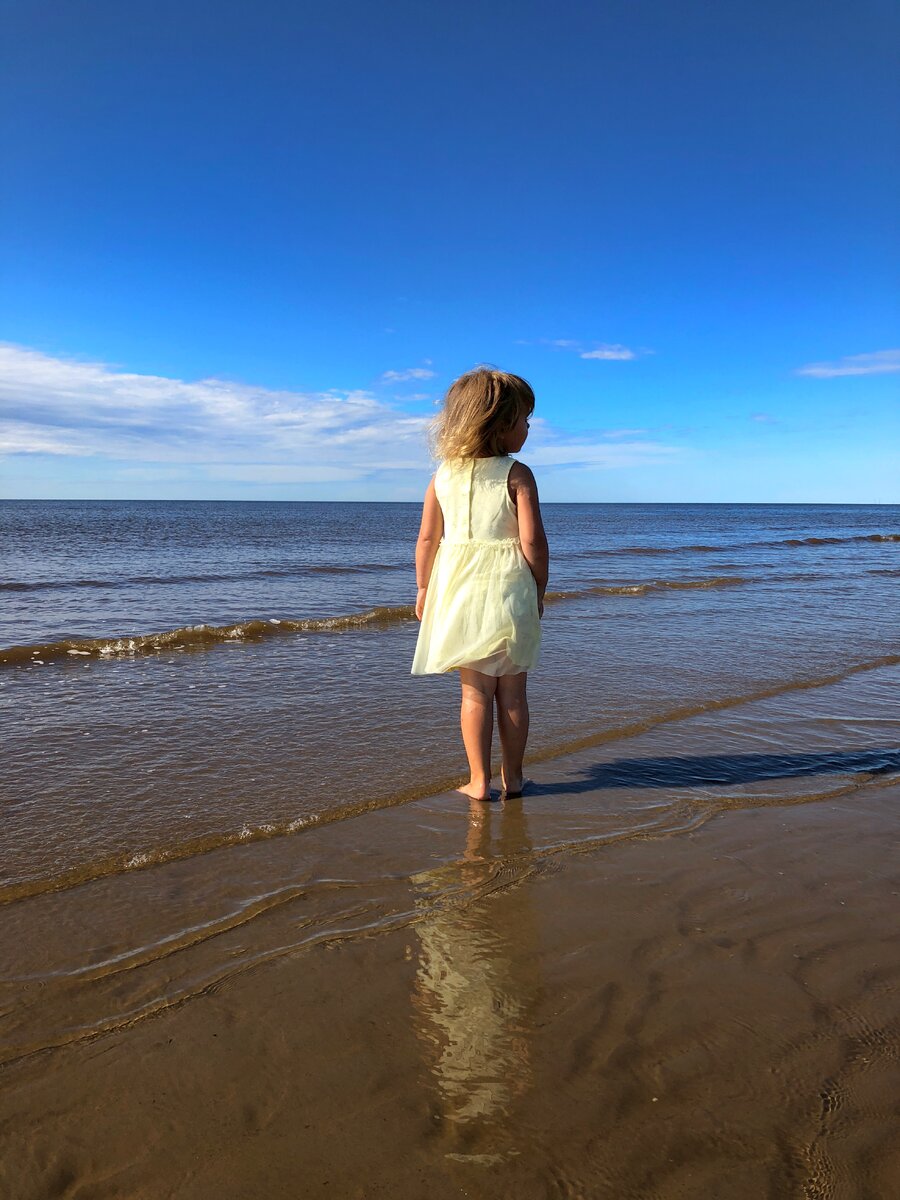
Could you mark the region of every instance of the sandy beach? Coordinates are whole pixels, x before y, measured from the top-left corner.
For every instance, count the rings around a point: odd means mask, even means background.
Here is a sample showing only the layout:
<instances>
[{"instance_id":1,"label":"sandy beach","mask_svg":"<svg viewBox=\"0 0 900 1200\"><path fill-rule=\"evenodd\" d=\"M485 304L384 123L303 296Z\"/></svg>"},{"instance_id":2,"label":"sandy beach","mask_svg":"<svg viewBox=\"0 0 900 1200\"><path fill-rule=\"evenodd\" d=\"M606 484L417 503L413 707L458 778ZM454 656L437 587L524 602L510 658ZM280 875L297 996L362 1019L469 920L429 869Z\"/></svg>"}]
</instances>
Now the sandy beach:
<instances>
[{"instance_id":1,"label":"sandy beach","mask_svg":"<svg viewBox=\"0 0 900 1200\"><path fill-rule=\"evenodd\" d=\"M192 905L190 862L131 875L131 904L107 881L47 901L46 923L30 901L24 926L5 925L4 952L18 957L21 980L4 988L5 1027L18 1022L2 1071L0 1189L9 1198L418 1197L561 1197L886 1200L900 1190L896 1128L900 1102L896 818L900 786L880 768L746 785L742 798L716 810L700 802L708 789L687 783L695 801L670 810L666 826L578 843L579 814L605 804L596 749L534 766L532 797L482 807L449 793L310 832L295 840L293 854L319 854L312 883L267 912L202 939L184 934L164 956L139 953L149 931ZM105 956L81 980L27 982L29 958L84 956L86 925ZM270 856L292 840L242 850ZM157 902L133 890L141 875ZM621 765L621 745L603 753Z\"/></svg>"},{"instance_id":2,"label":"sandy beach","mask_svg":"<svg viewBox=\"0 0 900 1200\"><path fill-rule=\"evenodd\" d=\"M418 514L411 506L163 505L7 507L23 564L5 597L6 644L30 643L2 667L4 833L0 884L0 1198L12 1200L266 1200L331 1197L665 1200L892 1200L900 1193L897 808L900 795L894 510L551 505L558 593L547 608L541 661L530 682L529 788L522 800L473 805L452 790L463 768L456 679L408 675L417 624L399 611ZM347 528L364 519L372 533L349 570L336 574ZM141 539L150 519L169 531L166 556ZM59 635L82 630L102 639L90 652ZM208 640L210 625L247 636Z\"/></svg>"}]
</instances>

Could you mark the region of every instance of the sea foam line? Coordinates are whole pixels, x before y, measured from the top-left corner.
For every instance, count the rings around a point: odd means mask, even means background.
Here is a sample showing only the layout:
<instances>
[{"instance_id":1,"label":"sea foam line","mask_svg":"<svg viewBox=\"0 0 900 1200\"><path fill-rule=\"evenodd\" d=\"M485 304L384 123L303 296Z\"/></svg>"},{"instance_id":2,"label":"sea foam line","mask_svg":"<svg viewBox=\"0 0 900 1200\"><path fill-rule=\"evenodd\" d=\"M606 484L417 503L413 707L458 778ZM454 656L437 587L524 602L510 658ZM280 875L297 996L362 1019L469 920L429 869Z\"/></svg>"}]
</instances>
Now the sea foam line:
<instances>
[{"instance_id":1,"label":"sea foam line","mask_svg":"<svg viewBox=\"0 0 900 1200\"><path fill-rule=\"evenodd\" d=\"M336 633L383 627L413 620L416 614L412 605L378 606L363 612L320 618L292 619L287 618L253 619L222 626L203 624L185 626L163 632L94 638L65 638L52 642L0 647L0 668L32 664L43 665L49 660L76 657L111 659L143 656L179 649L203 649L218 645L260 641L264 638L294 634ZM701 579L675 580L656 579L629 584L601 585L547 593L546 600L550 602L601 596L643 596L672 590L711 589L736 586L763 581L739 576L716 576Z\"/></svg>"},{"instance_id":2,"label":"sea foam line","mask_svg":"<svg viewBox=\"0 0 900 1200\"><path fill-rule=\"evenodd\" d=\"M222 626L198 624L161 632L110 637L61 639L54 642L0 648L0 666L14 666L40 659L46 660L71 656L86 656L98 658L134 657L190 647L199 648L221 644L257 641L267 637L299 633L338 632L393 623L414 617L413 606L378 606L360 613L323 618L295 619L254 619Z\"/></svg>"}]
</instances>

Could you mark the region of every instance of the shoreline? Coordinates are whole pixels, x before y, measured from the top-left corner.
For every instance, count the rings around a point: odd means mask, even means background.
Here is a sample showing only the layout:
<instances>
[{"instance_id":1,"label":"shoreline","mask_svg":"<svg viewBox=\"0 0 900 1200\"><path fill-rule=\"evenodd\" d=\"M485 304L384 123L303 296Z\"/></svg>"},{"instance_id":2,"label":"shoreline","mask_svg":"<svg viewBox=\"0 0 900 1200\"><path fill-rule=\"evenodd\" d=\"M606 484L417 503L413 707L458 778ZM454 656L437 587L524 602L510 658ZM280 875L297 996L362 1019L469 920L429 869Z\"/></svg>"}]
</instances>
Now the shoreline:
<instances>
[{"instance_id":1,"label":"shoreline","mask_svg":"<svg viewBox=\"0 0 900 1200\"><path fill-rule=\"evenodd\" d=\"M886 693L900 682L900 654L885 654L822 676L790 679L768 687L681 704L549 745L535 744L528 757L526 769L533 777L532 799L540 793L570 795L580 768L588 781L594 772L597 787L622 789L634 793L663 784L715 809L717 800L728 806L734 797L746 803L748 789L732 788L732 796L715 793L716 784L774 780L777 784L772 801L787 799L785 778L842 775L852 789L866 772L900 769L900 750L860 740L858 725L865 712L885 709ZM363 793L336 806L298 816L216 832L200 832L186 840L135 849L111 848L104 857L78 859L49 876L10 873L0 884L0 905L98 885L123 874L158 869L207 854L218 856L243 847L288 837L426 801L457 787L466 776L448 774L390 792ZM776 715L800 727L778 746L785 751L780 755L773 740L764 755L752 725L760 718L771 725L774 707L790 700L791 708ZM850 713L838 735L850 737L845 751L835 751L812 726L835 700ZM619 749L627 751L630 769L611 772L598 761ZM700 742L707 753L699 757L682 753L684 738L692 749ZM738 717L734 730L720 719L730 713ZM499 778L501 764L495 759L494 778ZM832 789L808 799L823 799Z\"/></svg>"}]
</instances>

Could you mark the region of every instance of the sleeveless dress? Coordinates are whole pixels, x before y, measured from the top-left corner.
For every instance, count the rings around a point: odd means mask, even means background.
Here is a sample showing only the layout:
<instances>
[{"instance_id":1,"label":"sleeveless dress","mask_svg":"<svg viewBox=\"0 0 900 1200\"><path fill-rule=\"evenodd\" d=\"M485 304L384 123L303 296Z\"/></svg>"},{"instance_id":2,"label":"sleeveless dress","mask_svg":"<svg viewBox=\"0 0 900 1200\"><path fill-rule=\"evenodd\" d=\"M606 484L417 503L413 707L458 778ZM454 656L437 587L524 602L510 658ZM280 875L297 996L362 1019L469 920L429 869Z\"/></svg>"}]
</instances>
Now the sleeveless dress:
<instances>
[{"instance_id":1,"label":"sleeveless dress","mask_svg":"<svg viewBox=\"0 0 900 1200\"><path fill-rule=\"evenodd\" d=\"M464 666L492 676L520 673L532 669L537 661L541 635L536 584L520 545L517 514L506 484L514 461L509 455L442 463L435 474L435 492L443 514L444 533L433 564L411 674L445 673Z\"/></svg>"}]
</instances>

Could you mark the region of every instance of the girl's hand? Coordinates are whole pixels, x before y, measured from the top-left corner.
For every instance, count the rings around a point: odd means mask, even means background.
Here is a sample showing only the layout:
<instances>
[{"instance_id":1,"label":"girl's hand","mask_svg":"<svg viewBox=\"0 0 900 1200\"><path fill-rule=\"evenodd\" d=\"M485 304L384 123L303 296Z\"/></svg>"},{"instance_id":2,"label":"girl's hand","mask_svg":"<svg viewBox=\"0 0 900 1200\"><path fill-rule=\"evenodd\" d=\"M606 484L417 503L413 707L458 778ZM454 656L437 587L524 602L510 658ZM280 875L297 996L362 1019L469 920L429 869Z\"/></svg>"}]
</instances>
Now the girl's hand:
<instances>
[{"instance_id":1,"label":"girl's hand","mask_svg":"<svg viewBox=\"0 0 900 1200\"><path fill-rule=\"evenodd\" d=\"M424 608L427 589L423 587L417 588L417 596L415 606L415 614L417 619L421 622Z\"/></svg>"}]
</instances>

